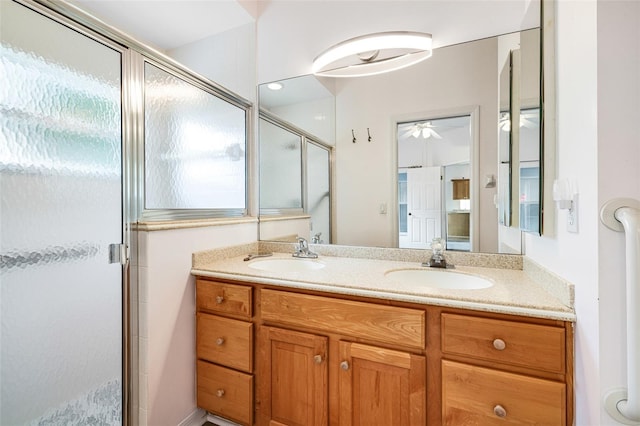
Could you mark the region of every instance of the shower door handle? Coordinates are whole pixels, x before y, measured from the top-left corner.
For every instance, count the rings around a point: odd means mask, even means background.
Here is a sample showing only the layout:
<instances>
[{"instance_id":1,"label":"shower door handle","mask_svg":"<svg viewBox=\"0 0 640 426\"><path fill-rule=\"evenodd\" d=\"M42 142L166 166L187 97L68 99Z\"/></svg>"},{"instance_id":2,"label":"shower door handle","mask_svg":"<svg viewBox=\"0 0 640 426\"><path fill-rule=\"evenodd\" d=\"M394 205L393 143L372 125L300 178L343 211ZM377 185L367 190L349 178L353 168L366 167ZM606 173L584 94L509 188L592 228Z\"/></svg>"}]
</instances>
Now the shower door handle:
<instances>
[{"instance_id":1,"label":"shower door handle","mask_svg":"<svg viewBox=\"0 0 640 426\"><path fill-rule=\"evenodd\" d=\"M127 258L127 246L124 244L115 243L109 245L109 263L111 264L118 263L123 265L126 264Z\"/></svg>"}]
</instances>

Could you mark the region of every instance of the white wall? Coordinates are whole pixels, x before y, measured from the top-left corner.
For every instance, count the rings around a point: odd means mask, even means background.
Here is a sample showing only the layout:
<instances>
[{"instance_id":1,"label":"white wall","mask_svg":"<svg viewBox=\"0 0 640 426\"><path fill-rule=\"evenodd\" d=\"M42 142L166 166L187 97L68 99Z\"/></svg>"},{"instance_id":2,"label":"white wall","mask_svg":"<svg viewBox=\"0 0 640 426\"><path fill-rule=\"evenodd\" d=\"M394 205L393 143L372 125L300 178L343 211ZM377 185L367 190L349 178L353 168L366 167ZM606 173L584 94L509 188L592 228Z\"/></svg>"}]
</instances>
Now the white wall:
<instances>
[{"instance_id":1,"label":"white wall","mask_svg":"<svg viewBox=\"0 0 640 426\"><path fill-rule=\"evenodd\" d=\"M640 5L636 2L615 1L579 2L561 0L557 6L557 177L575 179L579 186L579 233L571 234L566 231L566 211L558 212L557 236L553 238L526 236L526 252L529 257L576 285L576 425L613 425L618 424L607 415L602 406L601 397L609 388L625 386L624 323L624 257L623 236L604 228L598 220L599 206L617 196L640 198L640 176L637 165L640 160L640 150L635 122L640 115L640 36Z\"/></svg>"},{"instance_id":2,"label":"white wall","mask_svg":"<svg viewBox=\"0 0 640 426\"><path fill-rule=\"evenodd\" d=\"M630 197L640 200L640 141L637 124L640 116L640 3L633 1L598 1L598 16L598 169L598 206L616 197ZM613 388L626 386L625 330L624 251L624 238L622 233L616 233L599 224L598 255L599 262L600 342L600 369L601 393ZM614 424L605 413L602 417L602 424Z\"/></svg>"},{"instance_id":3,"label":"white wall","mask_svg":"<svg viewBox=\"0 0 640 426\"><path fill-rule=\"evenodd\" d=\"M322 142L331 145L335 145L335 104L333 96L322 99L315 99L305 102L299 102L292 105L271 108L268 110L277 116L316 137Z\"/></svg>"},{"instance_id":4,"label":"white wall","mask_svg":"<svg viewBox=\"0 0 640 426\"><path fill-rule=\"evenodd\" d=\"M539 20L536 13L539 1L479 1L475 0L449 1L369 1L351 0L329 1L259 1L258 37L258 82L263 83L312 73L311 65L314 58L330 46L353 37L383 31L410 31L427 32L433 34L433 47L437 48L512 32L536 26Z\"/></svg>"},{"instance_id":5,"label":"white wall","mask_svg":"<svg viewBox=\"0 0 640 426\"><path fill-rule=\"evenodd\" d=\"M250 101L255 102L257 97L256 85L256 23L250 23L168 51L167 55L199 74L232 91Z\"/></svg>"},{"instance_id":6,"label":"white wall","mask_svg":"<svg viewBox=\"0 0 640 426\"><path fill-rule=\"evenodd\" d=\"M310 240L310 231L311 225L309 215L301 218L297 217L279 218L274 218L270 220L269 218L262 218L260 224L260 239L268 241L282 241L295 242L297 236L303 237Z\"/></svg>"},{"instance_id":7,"label":"white wall","mask_svg":"<svg viewBox=\"0 0 640 426\"><path fill-rule=\"evenodd\" d=\"M196 410L195 351L195 280L190 274L192 252L256 242L257 223L241 224L147 232L139 232L138 239L139 261L139 349L140 355L139 378L140 389L139 408L139 425L176 426Z\"/></svg>"},{"instance_id":8,"label":"white wall","mask_svg":"<svg viewBox=\"0 0 640 426\"><path fill-rule=\"evenodd\" d=\"M391 73L356 79L342 79L336 83L336 169L337 243L389 247L393 245L393 216L378 214L379 204L386 203L390 210L395 204L393 197L392 176L396 173L393 152L396 143L393 119L410 119L433 118L448 111L472 112L475 105L480 106L480 147L479 176L490 174L497 175L497 82L497 42L495 38L435 50L432 58L414 66ZM494 189L480 186L480 251L497 252L497 211L493 203ZM371 133L373 142L367 142L367 127ZM352 128L356 135L357 143L352 143ZM399 85L398 81L412 83Z\"/></svg>"}]
</instances>

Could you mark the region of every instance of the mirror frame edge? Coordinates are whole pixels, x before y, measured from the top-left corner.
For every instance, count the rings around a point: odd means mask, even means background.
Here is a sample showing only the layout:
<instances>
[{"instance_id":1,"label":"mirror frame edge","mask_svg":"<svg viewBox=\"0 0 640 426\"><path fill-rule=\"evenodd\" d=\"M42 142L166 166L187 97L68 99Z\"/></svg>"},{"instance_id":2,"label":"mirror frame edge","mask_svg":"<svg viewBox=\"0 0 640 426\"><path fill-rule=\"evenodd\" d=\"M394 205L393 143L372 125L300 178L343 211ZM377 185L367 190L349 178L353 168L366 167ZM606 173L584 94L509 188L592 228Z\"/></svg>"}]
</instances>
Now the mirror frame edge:
<instances>
[{"instance_id":1,"label":"mirror frame edge","mask_svg":"<svg viewBox=\"0 0 640 426\"><path fill-rule=\"evenodd\" d=\"M541 19L541 53L540 80L541 130L540 134L543 139L540 145L542 151L541 156L542 176L543 182L540 188L542 204L540 222L540 236L551 237L555 236L556 226L555 203L553 199L553 185L556 175L556 89L556 82L555 67L556 63L555 40L555 0L542 0L540 13Z\"/></svg>"}]
</instances>

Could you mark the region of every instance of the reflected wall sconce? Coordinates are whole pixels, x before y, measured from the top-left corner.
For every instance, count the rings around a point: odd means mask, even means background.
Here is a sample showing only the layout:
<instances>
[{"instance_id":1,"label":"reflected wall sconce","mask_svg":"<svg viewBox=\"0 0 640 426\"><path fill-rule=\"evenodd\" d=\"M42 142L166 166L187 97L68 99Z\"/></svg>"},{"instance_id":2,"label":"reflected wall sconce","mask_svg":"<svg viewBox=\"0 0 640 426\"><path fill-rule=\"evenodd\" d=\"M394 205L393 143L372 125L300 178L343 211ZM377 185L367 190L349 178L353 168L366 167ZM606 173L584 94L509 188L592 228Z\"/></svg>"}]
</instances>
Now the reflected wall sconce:
<instances>
[{"instance_id":1,"label":"reflected wall sconce","mask_svg":"<svg viewBox=\"0 0 640 426\"><path fill-rule=\"evenodd\" d=\"M556 202L560 210L568 210L567 219L567 231L569 232L578 233L578 217L577 213L578 203L578 192L577 185L574 181L567 179L559 179L554 181L553 188L553 198Z\"/></svg>"},{"instance_id":2,"label":"reflected wall sconce","mask_svg":"<svg viewBox=\"0 0 640 426\"><path fill-rule=\"evenodd\" d=\"M329 77L357 77L380 74L404 68L415 64L429 58L432 54L432 39L431 34L426 33L403 31L393 31L370 34L346 40L331 47L323 52L314 59L312 67L313 75Z\"/></svg>"}]
</instances>

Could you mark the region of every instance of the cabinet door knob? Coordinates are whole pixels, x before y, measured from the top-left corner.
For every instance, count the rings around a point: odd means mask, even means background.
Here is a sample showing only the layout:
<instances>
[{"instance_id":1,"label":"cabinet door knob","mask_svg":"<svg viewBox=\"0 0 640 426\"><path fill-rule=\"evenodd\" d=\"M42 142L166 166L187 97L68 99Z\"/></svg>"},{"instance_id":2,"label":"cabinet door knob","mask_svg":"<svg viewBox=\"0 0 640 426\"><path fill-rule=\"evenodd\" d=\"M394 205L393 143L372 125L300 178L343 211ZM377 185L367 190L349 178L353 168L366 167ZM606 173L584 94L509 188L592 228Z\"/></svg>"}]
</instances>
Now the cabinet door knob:
<instances>
[{"instance_id":1,"label":"cabinet door knob","mask_svg":"<svg viewBox=\"0 0 640 426\"><path fill-rule=\"evenodd\" d=\"M217 304L222 304L224 301L225 300L223 296L216 296L216 300L215 298Z\"/></svg>"},{"instance_id":2,"label":"cabinet door knob","mask_svg":"<svg viewBox=\"0 0 640 426\"><path fill-rule=\"evenodd\" d=\"M216 396L220 398L222 398L225 394L225 390L223 389L218 389L216 392Z\"/></svg>"},{"instance_id":3,"label":"cabinet door knob","mask_svg":"<svg viewBox=\"0 0 640 426\"><path fill-rule=\"evenodd\" d=\"M342 361L340 364L340 368L343 370L349 370L350 366L348 362L346 361Z\"/></svg>"},{"instance_id":4,"label":"cabinet door knob","mask_svg":"<svg viewBox=\"0 0 640 426\"><path fill-rule=\"evenodd\" d=\"M321 364L323 360L323 359L322 355L318 354L313 357L315 363L317 364Z\"/></svg>"},{"instance_id":5,"label":"cabinet door knob","mask_svg":"<svg viewBox=\"0 0 640 426\"><path fill-rule=\"evenodd\" d=\"M496 350L500 350L501 351L505 349L506 348L506 344L504 340L498 338L493 341L493 345Z\"/></svg>"},{"instance_id":6,"label":"cabinet door knob","mask_svg":"<svg viewBox=\"0 0 640 426\"><path fill-rule=\"evenodd\" d=\"M216 344L219 346L223 345L225 343L225 339L221 337L220 337L216 339Z\"/></svg>"},{"instance_id":7,"label":"cabinet door knob","mask_svg":"<svg viewBox=\"0 0 640 426\"><path fill-rule=\"evenodd\" d=\"M495 415L498 417L503 418L507 416L507 413L505 409L500 405L496 405L493 410Z\"/></svg>"}]
</instances>

